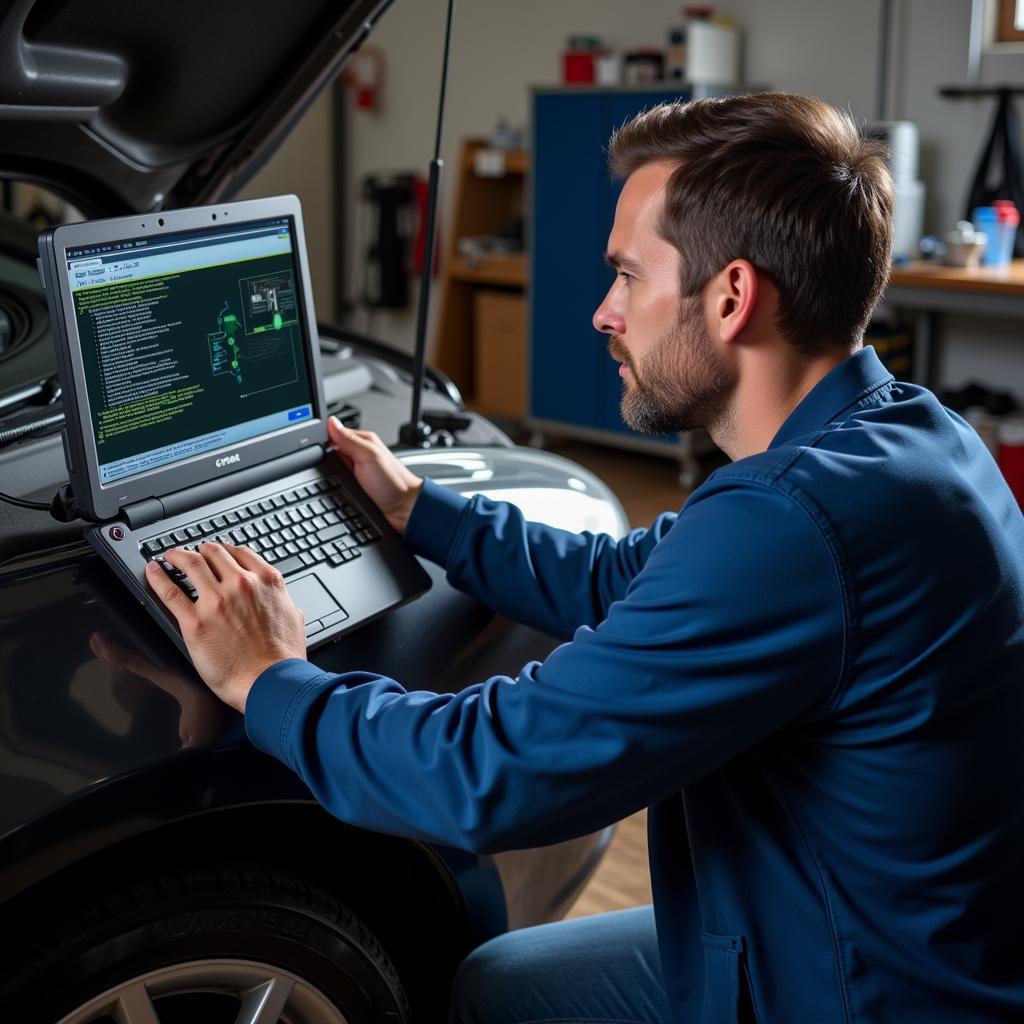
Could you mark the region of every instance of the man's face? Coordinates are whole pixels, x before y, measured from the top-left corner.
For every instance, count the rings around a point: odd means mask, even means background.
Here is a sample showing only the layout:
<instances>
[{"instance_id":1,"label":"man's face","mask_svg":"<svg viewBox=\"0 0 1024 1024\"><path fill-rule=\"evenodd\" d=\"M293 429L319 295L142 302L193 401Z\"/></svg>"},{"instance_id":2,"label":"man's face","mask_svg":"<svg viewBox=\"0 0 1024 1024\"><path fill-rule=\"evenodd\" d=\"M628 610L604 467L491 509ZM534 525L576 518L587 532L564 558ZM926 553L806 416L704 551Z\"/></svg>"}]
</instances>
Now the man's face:
<instances>
[{"instance_id":1,"label":"man's face","mask_svg":"<svg viewBox=\"0 0 1024 1024\"><path fill-rule=\"evenodd\" d=\"M701 296L682 297L678 251L657 232L666 184L675 165L655 162L638 169L627 180L620 195L606 257L618 274L592 321L596 329L609 335L608 352L619 362L623 385L621 412L627 425L641 433L664 434L715 424L723 414L735 387L736 375L717 348L708 328Z\"/></svg>"}]
</instances>

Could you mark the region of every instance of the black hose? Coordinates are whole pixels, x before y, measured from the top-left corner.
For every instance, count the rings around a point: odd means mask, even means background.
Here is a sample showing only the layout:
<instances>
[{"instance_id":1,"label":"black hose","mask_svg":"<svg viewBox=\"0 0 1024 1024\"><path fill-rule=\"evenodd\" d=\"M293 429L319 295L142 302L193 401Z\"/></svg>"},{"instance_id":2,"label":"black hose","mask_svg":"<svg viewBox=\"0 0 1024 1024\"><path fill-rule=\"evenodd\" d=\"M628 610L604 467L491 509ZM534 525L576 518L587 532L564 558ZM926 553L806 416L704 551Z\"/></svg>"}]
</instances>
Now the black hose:
<instances>
[{"instance_id":1,"label":"black hose","mask_svg":"<svg viewBox=\"0 0 1024 1024\"><path fill-rule=\"evenodd\" d=\"M0 447L3 447L24 436L37 431L55 427L61 425L65 422L64 412L53 414L42 419L24 423L11 427L0 429Z\"/></svg>"}]
</instances>

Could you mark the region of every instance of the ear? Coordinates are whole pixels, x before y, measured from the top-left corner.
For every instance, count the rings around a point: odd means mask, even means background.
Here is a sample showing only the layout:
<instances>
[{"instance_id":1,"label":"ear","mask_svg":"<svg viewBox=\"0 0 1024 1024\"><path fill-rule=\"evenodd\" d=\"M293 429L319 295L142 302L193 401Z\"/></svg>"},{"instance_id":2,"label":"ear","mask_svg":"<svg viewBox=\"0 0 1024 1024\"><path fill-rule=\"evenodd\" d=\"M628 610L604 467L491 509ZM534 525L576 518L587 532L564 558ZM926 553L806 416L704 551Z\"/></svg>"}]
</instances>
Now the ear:
<instances>
[{"instance_id":1,"label":"ear","mask_svg":"<svg viewBox=\"0 0 1024 1024\"><path fill-rule=\"evenodd\" d=\"M745 260L733 260L709 282L709 294L711 310L711 329L724 342L732 342L737 338L750 321L756 308L758 296L758 274L752 264Z\"/></svg>"}]
</instances>

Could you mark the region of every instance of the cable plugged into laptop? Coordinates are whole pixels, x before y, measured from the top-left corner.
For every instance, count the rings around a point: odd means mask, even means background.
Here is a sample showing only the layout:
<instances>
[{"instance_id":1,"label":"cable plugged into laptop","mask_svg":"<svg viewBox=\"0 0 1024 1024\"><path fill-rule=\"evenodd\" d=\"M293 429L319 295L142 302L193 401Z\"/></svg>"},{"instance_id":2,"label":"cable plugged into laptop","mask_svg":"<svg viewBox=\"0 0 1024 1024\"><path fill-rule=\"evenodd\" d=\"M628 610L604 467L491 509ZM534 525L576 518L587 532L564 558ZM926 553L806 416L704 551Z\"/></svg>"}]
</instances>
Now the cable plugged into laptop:
<instances>
[{"instance_id":1,"label":"cable plugged into laptop","mask_svg":"<svg viewBox=\"0 0 1024 1024\"><path fill-rule=\"evenodd\" d=\"M49 510L51 517L59 522L68 523L75 521L82 516L69 484L64 484L55 494L49 506ZM39 506L44 508L47 506Z\"/></svg>"}]
</instances>

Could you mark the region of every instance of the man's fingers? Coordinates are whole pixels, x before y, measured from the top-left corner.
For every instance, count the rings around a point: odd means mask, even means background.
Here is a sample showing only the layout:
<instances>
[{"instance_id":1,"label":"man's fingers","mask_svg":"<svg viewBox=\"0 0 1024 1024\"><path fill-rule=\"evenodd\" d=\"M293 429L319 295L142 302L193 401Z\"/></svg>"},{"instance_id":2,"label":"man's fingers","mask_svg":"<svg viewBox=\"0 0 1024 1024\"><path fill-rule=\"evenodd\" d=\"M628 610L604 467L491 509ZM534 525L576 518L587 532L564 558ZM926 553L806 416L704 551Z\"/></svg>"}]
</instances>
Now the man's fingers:
<instances>
[{"instance_id":1,"label":"man's fingers","mask_svg":"<svg viewBox=\"0 0 1024 1024\"><path fill-rule=\"evenodd\" d=\"M213 542L200 544L199 551L208 563L210 568L222 582L228 582L244 570L231 552L231 546Z\"/></svg>"},{"instance_id":2,"label":"man's fingers","mask_svg":"<svg viewBox=\"0 0 1024 1024\"><path fill-rule=\"evenodd\" d=\"M165 553L164 558L174 566L186 574L201 596L206 589L214 586L219 578L202 554L197 551L188 551L180 549L171 549Z\"/></svg>"},{"instance_id":3,"label":"man's fingers","mask_svg":"<svg viewBox=\"0 0 1024 1024\"><path fill-rule=\"evenodd\" d=\"M329 436L334 446L350 454L360 450L365 451L371 450L375 445L377 436L373 431L358 430L344 427L335 417L331 417L328 422Z\"/></svg>"},{"instance_id":4,"label":"man's fingers","mask_svg":"<svg viewBox=\"0 0 1024 1024\"><path fill-rule=\"evenodd\" d=\"M269 563L258 554L247 547L241 546L225 546L227 550L243 569L253 572L266 581L281 576Z\"/></svg>"},{"instance_id":5,"label":"man's fingers","mask_svg":"<svg viewBox=\"0 0 1024 1024\"><path fill-rule=\"evenodd\" d=\"M178 586L168 578L165 571L155 562L150 561L146 566L146 577L153 591L176 620L179 626L183 629L195 621L197 614L190 600Z\"/></svg>"}]
</instances>

